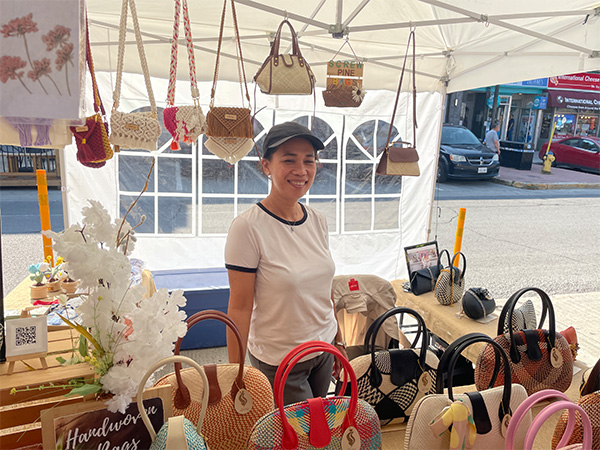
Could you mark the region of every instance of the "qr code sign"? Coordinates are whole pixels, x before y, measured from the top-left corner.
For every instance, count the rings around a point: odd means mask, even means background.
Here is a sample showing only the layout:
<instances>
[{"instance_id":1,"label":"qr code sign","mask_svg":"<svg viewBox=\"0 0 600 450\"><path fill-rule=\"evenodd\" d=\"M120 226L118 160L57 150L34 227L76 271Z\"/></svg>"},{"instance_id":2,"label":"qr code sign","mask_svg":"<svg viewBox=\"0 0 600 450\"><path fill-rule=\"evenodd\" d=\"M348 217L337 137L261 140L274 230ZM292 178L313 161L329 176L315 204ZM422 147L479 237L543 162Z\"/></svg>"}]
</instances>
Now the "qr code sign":
<instances>
[{"instance_id":1,"label":"qr code sign","mask_svg":"<svg viewBox=\"0 0 600 450\"><path fill-rule=\"evenodd\" d=\"M16 346L31 345L37 343L37 326L27 326L25 327L15 327L15 339L16 337L15 344Z\"/></svg>"}]
</instances>

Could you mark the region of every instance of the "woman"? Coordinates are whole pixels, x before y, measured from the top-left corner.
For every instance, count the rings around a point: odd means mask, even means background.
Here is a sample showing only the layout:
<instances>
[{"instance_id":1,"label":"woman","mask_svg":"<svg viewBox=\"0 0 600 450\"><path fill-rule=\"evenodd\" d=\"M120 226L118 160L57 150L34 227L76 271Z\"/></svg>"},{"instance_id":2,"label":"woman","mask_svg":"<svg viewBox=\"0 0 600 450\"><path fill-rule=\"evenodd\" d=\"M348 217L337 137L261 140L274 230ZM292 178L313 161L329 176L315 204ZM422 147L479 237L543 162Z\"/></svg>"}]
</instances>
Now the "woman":
<instances>
[{"instance_id":1,"label":"woman","mask_svg":"<svg viewBox=\"0 0 600 450\"><path fill-rule=\"evenodd\" d=\"M336 319L331 290L335 267L328 245L327 221L323 214L298 202L310 189L316 173L317 151L323 149L325 145L307 128L292 121L273 126L265 138L263 146L262 169L271 181L271 191L267 197L236 218L230 227L225 250L225 260L229 275L230 293L228 313L238 326L244 343L247 347L252 365L260 369L273 384L277 367L287 353L299 344L311 340L317 340L334 343L345 357L345 345ZM287 380L284 392L284 403L288 404L326 395L331 380L332 370L336 377L341 365L328 353L308 355L308 359L296 365ZM230 363L239 362L240 357L235 338L228 331L228 349Z\"/></svg>"}]
</instances>

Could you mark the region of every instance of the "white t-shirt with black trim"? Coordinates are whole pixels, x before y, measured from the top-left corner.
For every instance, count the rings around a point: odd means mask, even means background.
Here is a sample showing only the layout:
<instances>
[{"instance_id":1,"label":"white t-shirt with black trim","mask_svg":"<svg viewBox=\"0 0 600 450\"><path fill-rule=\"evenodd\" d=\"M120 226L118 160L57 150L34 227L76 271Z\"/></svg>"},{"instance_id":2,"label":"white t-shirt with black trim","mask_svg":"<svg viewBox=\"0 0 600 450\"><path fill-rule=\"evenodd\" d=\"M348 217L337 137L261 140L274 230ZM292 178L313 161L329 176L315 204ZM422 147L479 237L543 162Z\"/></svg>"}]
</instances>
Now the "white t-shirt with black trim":
<instances>
[{"instance_id":1,"label":"white t-shirt with black trim","mask_svg":"<svg viewBox=\"0 0 600 450\"><path fill-rule=\"evenodd\" d=\"M332 342L337 332L337 324L331 299L332 282L335 271L335 265L329 249L327 220L324 215L309 206L301 205L305 216L297 222L285 221L266 209L262 204L258 203L234 219L230 227L225 248L225 261L227 269L256 273L255 293L248 339L248 349L257 359L274 366L278 365L289 351L298 345L310 340Z\"/></svg>"}]
</instances>

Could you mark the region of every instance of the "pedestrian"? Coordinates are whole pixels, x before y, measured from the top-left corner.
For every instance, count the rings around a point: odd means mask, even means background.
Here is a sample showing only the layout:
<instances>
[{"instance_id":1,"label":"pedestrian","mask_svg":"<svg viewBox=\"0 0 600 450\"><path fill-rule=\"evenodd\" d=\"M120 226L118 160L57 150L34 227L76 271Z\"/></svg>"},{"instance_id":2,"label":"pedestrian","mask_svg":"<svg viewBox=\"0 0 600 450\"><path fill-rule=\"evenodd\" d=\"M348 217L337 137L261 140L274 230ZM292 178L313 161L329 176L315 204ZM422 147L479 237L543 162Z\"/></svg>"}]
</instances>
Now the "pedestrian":
<instances>
[{"instance_id":1,"label":"pedestrian","mask_svg":"<svg viewBox=\"0 0 600 450\"><path fill-rule=\"evenodd\" d=\"M492 151L500 156L500 151L498 133L500 125L498 121L495 121L492 128L487 133L484 140L484 144Z\"/></svg>"},{"instance_id":2,"label":"pedestrian","mask_svg":"<svg viewBox=\"0 0 600 450\"><path fill-rule=\"evenodd\" d=\"M269 195L234 219L228 233L225 249L225 261L228 271L230 290L228 314L238 326L251 363L265 374L273 386L277 367L288 352L298 345L310 340L317 340L335 344L345 357L345 345L336 317L331 292L335 268L328 242L327 218L314 208L299 202L313 184L317 168L317 151L324 148L324 144L308 128L293 122L285 122L271 128L263 142L262 169L272 183ZM309 354L308 359L295 365L286 382L283 403L288 404L326 395L333 375L337 376L341 368L340 362L329 353ZM239 363L237 340L228 331L228 350L230 363Z\"/></svg>"},{"instance_id":3,"label":"pedestrian","mask_svg":"<svg viewBox=\"0 0 600 450\"><path fill-rule=\"evenodd\" d=\"M511 113L510 116L507 129L507 140L512 141L513 134L515 121L514 118L514 114Z\"/></svg>"}]
</instances>

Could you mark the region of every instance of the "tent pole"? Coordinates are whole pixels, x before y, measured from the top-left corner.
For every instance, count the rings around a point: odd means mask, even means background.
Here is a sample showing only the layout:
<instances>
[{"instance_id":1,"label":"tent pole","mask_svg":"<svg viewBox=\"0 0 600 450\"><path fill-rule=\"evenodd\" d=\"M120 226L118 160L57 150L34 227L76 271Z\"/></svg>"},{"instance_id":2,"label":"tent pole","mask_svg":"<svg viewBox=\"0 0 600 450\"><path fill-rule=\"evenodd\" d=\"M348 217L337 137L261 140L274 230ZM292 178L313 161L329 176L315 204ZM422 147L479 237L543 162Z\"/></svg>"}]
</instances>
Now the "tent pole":
<instances>
[{"instance_id":1,"label":"tent pole","mask_svg":"<svg viewBox=\"0 0 600 450\"><path fill-rule=\"evenodd\" d=\"M440 126L439 130L434 163L434 171L432 179L432 184L430 206L427 233L427 241L431 241L431 229L434 205L435 192L437 181L437 175L439 160L439 156L443 124L444 124L445 110L448 82L442 83L441 96L440 121Z\"/></svg>"}]
</instances>

